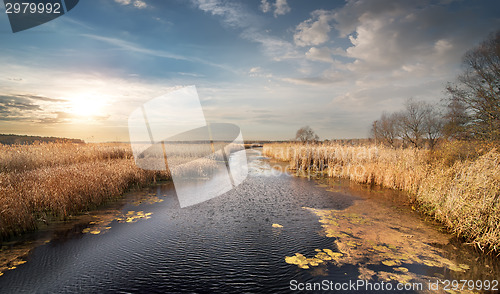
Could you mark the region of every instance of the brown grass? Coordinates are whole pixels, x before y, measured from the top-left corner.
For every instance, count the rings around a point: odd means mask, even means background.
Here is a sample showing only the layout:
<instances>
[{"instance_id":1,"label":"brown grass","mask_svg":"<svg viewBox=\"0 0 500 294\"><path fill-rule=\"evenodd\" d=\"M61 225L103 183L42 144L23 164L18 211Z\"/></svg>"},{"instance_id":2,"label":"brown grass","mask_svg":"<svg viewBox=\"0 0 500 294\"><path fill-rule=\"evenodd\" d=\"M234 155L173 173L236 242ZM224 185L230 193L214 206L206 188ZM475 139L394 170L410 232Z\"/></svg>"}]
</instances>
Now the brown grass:
<instances>
[{"instance_id":1,"label":"brown grass","mask_svg":"<svg viewBox=\"0 0 500 294\"><path fill-rule=\"evenodd\" d=\"M160 178L169 179L169 171L159 172L141 170L135 164L128 144L84 144L62 143L44 143L32 145L0 146L0 240L14 233L18 233L37 228L37 223L52 217L62 218L98 206L105 202L120 196L133 185L142 185Z\"/></svg>"},{"instance_id":2,"label":"brown grass","mask_svg":"<svg viewBox=\"0 0 500 294\"><path fill-rule=\"evenodd\" d=\"M301 144L266 144L263 149L264 155L291 162L289 166L293 169L317 173L331 177L342 177L361 183L379 185L408 192L412 200L423 212L433 216L447 226L450 230L483 248L498 252L500 248L500 155L493 146L463 142L453 142L442 146L435 151L412 149L395 149L378 146L346 146L338 144L305 145Z\"/></svg>"}]
</instances>

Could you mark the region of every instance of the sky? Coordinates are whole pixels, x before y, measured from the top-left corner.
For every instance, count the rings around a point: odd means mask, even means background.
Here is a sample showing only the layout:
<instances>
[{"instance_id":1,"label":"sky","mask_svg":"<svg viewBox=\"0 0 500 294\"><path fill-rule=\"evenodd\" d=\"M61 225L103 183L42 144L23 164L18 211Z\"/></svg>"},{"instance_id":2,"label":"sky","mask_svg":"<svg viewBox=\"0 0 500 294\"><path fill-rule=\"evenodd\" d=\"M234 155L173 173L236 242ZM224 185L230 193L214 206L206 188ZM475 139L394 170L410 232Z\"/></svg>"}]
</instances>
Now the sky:
<instances>
[{"instance_id":1,"label":"sky","mask_svg":"<svg viewBox=\"0 0 500 294\"><path fill-rule=\"evenodd\" d=\"M463 54L500 28L500 2L476 0L407 1L261 0L232 1L214 0L83 0L69 12L49 22L21 32L13 33L2 2L0 9L0 133L80 138L86 141L129 141L127 119L133 111L148 101L183 86L196 85L206 121L232 123L240 126L244 140L285 140L293 138L300 127L308 125L323 139L368 137L371 123L384 112L400 111L408 97L442 105L446 84L454 81L462 69L461 62Z\"/></svg>"}]
</instances>

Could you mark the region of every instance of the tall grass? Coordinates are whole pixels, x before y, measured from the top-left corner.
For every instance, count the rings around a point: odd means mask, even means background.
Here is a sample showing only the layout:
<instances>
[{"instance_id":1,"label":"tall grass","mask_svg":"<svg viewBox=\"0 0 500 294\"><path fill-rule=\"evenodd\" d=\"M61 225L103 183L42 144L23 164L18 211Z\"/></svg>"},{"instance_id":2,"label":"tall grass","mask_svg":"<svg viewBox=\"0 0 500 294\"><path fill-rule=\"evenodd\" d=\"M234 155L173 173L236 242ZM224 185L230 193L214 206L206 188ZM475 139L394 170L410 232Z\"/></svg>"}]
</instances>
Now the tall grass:
<instances>
[{"instance_id":1,"label":"tall grass","mask_svg":"<svg viewBox=\"0 0 500 294\"><path fill-rule=\"evenodd\" d=\"M333 177L342 177L361 183L379 185L408 192L412 201L425 213L432 215L458 235L466 238L481 248L485 247L495 251L500 251L500 154L491 146L454 142L443 146L436 151L413 149L395 149L373 145L361 146L347 146L339 144L326 144L312 145L288 143L282 144L265 144L263 148L264 155L289 162L292 169L301 170Z\"/></svg>"},{"instance_id":2,"label":"tall grass","mask_svg":"<svg viewBox=\"0 0 500 294\"><path fill-rule=\"evenodd\" d=\"M119 144L115 143L103 144L81 144L62 142L56 143L37 143L29 145L4 145L0 144L0 172L15 172L35 169L45 167L65 165L93 161L97 161L113 159L123 159L132 158L132 152L128 144Z\"/></svg>"},{"instance_id":3,"label":"tall grass","mask_svg":"<svg viewBox=\"0 0 500 294\"><path fill-rule=\"evenodd\" d=\"M28 230L35 229L38 223L52 217L64 218L70 215L99 205L107 201L118 197L135 184L140 185L148 183L160 178L170 179L169 171L148 171L140 169L135 165L129 146L125 144L84 144L62 143L43 143L32 145L0 146L0 240L14 233L19 233Z\"/></svg>"}]
</instances>

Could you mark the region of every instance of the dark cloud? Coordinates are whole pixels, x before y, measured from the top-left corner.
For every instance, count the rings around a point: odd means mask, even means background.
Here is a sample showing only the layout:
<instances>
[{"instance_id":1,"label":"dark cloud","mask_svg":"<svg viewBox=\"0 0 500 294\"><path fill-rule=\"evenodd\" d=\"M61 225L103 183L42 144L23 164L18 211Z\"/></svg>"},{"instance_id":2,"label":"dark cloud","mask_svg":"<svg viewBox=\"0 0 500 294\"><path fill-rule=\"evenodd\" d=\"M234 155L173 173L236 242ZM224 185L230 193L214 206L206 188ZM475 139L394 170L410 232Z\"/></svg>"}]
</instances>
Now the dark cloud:
<instances>
[{"instance_id":1,"label":"dark cloud","mask_svg":"<svg viewBox=\"0 0 500 294\"><path fill-rule=\"evenodd\" d=\"M73 117L70 113L62 112L53 112L52 114L56 116L54 117L48 117L38 120L39 123L46 124L56 124L65 123L69 122L72 117Z\"/></svg>"},{"instance_id":2,"label":"dark cloud","mask_svg":"<svg viewBox=\"0 0 500 294\"><path fill-rule=\"evenodd\" d=\"M0 94L0 120L5 121L35 121L34 118L39 117L43 110L41 106L38 102L42 101L47 102L64 102L65 100L46 97L37 95L27 94Z\"/></svg>"},{"instance_id":3,"label":"dark cloud","mask_svg":"<svg viewBox=\"0 0 500 294\"><path fill-rule=\"evenodd\" d=\"M54 98L44 97L46 96L35 95L23 94L19 94L14 96L21 98L26 98L32 100L44 101L51 102L67 102L67 100Z\"/></svg>"}]
</instances>

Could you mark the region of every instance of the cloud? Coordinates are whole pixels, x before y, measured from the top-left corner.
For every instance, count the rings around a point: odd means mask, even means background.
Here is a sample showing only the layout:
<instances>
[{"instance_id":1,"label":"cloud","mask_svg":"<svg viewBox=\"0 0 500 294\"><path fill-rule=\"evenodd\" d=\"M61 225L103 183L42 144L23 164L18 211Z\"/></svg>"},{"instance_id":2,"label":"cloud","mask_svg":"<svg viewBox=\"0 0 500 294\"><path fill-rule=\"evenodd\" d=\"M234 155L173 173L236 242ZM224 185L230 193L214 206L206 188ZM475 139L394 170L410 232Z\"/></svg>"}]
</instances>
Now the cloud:
<instances>
[{"instance_id":1,"label":"cloud","mask_svg":"<svg viewBox=\"0 0 500 294\"><path fill-rule=\"evenodd\" d=\"M297 46L302 46L319 45L324 43L329 40L329 32L331 31L331 27L329 22L334 18L331 12L323 10L316 10L311 13L311 18L301 23L296 27L296 31L294 35L294 41Z\"/></svg>"},{"instance_id":2,"label":"cloud","mask_svg":"<svg viewBox=\"0 0 500 294\"><path fill-rule=\"evenodd\" d=\"M55 112L51 114L56 116L51 116L42 118L38 120L38 123L47 124L54 124L69 123L75 117L71 114L66 112L61 111Z\"/></svg>"},{"instance_id":3,"label":"cloud","mask_svg":"<svg viewBox=\"0 0 500 294\"><path fill-rule=\"evenodd\" d=\"M211 62L201 58L195 57L188 57L167 52L169 51L149 49L141 46L137 44L120 39L111 37L108 37L91 34L81 34L81 36L107 43L126 50L129 52L134 52L152 56L171 59L182 60L192 62L200 63L226 70L226 71L235 72L231 67Z\"/></svg>"},{"instance_id":4,"label":"cloud","mask_svg":"<svg viewBox=\"0 0 500 294\"><path fill-rule=\"evenodd\" d=\"M0 120L25 120L31 115L27 115L41 110L40 105L33 103L32 99L25 97L22 95L14 95L4 94L0 96Z\"/></svg>"},{"instance_id":5,"label":"cloud","mask_svg":"<svg viewBox=\"0 0 500 294\"><path fill-rule=\"evenodd\" d=\"M261 3L260 8L262 12L266 13L271 12L274 7L274 11L273 14L275 18L279 15L284 15L290 12L291 10L290 6L288 5L287 0L276 0L274 4L271 3L266 0L262 0Z\"/></svg>"},{"instance_id":6,"label":"cloud","mask_svg":"<svg viewBox=\"0 0 500 294\"><path fill-rule=\"evenodd\" d=\"M500 24L498 19L480 17L487 13L487 5L482 8L472 5L460 7L459 9L452 9L448 6L427 1L416 3L408 1L393 1L385 0L382 4L374 1L350 1L343 7L333 12L334 26L341 36L347 36L352 44L345 51L345 56L355 59L351 70L404 70L409 68L427 70L421 74L431 73L437 71L447 70L449 66L459 63L462 55L477 42L482 39L490 32L487 28L495 28Z\"/></svg>"},{"instance_id":7,"label":"cloud","mask_svg":"<svg viewBox=\"0 0 500 294\"><path fill-rule=\"evenodd\" d=\"M276 0L276 3L274 4L275 8L274 15L276 17L279 15L284 15L290 12L291 10L287 3L287 0Z\"/></svg>"},{"instance_id":8,"label":"cloud","mask_svg":"<svg viewBox=\"0 0 500 294\"><path fill-rule=\"evenodd\" d=\"M262 12L266 13L270 11L271 11L271 4L266 0L262 0L261 3L260 8Z\"/></svg>"},{"instance_id":9,"label":"cloud","mask_svg":"<svg viewBox=\"0 0 500 294\"><path fill-rule=\"evenodd\" d=\"M332 54L331 50L327 47L323 47L319 48L315 47L311 47L305 54L307 59L313 60L316 61L329 62L333 62Z\"/></svg>"},{"instance_id":10,"label":"cloud","mask_svg":"<svg viewBox=\"0 0 500 294\"><path fill-rule=\"evenodd\" d=\"M127 6L132 4L135 7L139 9L143 9L147 7L149 7L148 6L145 1L139 0L131 1L133 0L113 0L117 3L122 5Z\"/></svg>"},{"instance_id":11,"label":"cloud","mask_svg":"<svg viewBox=\"0 0 500 294\"><path fill-rule=\"evenodd\" d=\"M134 6L137 8L142 9L147 7L147 5L144 1L138 0L137 0L134 2Z\"/></svg>"},{"instance_id":12,"label":"cloud","mask_svg":"<svg viewBox=\"0 0 500 294\"><path fill-rule=\"evenodd\" d=\"M233 2L225 2L218 0L192 0L192 3L201 10L212 15L221 17L222 23L230 27L241 29L240 37L247 40L261 44L265 54L278 61L281 60L300 57L293 44L281 38L268 34L261 26L262 21L260 17L247 11L240 4Z\"/></svg>"}]
</instances>

